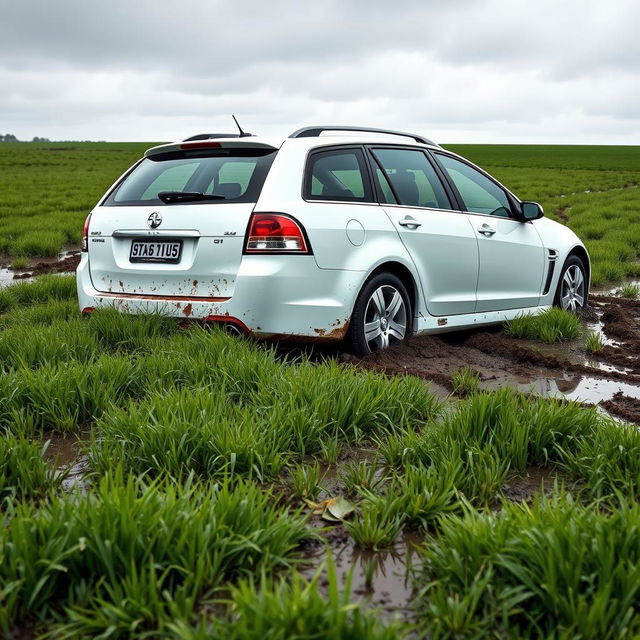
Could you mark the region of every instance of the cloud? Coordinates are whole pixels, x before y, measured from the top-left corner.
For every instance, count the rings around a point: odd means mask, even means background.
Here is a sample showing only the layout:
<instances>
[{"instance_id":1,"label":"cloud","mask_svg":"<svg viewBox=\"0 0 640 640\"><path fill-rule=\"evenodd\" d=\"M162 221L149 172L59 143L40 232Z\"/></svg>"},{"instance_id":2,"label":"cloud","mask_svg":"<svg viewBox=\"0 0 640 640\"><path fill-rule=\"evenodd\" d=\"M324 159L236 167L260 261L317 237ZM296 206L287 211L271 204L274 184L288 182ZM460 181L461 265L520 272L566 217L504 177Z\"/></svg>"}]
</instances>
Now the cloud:
<instances>
[{"instance_id":1,"label":"cloud","mask_svg":"<svg viewBox=\"0 0 640 640\"><path fill-rule=\"evenodd\" d=\"M303 124L344 123L410 129L444 141L507 141L640 143L640 45L633 31L640 20L640 8L634 0L539 2L520 0L356 1L318 0L310 3L276 0L272 2L183 0L179 3L152 1L94 3L83 0L23 0L2 5L0 14L0 128L27 139L34 135L64 138L153 140L178 138L198 131L231 130L229 113L237 113L246 129L265 134L286 134Z\"/></svg>"}]
</instances>

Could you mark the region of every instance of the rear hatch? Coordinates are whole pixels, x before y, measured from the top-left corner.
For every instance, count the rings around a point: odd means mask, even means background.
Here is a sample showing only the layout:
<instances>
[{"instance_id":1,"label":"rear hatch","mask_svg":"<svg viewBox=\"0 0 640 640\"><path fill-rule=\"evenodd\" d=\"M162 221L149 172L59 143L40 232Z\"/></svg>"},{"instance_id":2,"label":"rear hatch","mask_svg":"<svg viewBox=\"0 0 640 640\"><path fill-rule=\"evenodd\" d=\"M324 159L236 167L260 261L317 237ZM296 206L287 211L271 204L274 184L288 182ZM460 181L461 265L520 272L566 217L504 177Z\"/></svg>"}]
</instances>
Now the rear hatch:
<instances>
[{"instance_id":1,"label":"rear hatch","mask_svg":"<svg viewBox=\"0 0 640 640\"><path fill-rule=\"evenodd\" d=\"M277 150L271 144L241 140L190 142L154 148L116 186L92 214L88 231L89 270L94 287L100 292L169 297L232 297L242 254L244 237L251 214Z\"/></svg>"}]
</instances>

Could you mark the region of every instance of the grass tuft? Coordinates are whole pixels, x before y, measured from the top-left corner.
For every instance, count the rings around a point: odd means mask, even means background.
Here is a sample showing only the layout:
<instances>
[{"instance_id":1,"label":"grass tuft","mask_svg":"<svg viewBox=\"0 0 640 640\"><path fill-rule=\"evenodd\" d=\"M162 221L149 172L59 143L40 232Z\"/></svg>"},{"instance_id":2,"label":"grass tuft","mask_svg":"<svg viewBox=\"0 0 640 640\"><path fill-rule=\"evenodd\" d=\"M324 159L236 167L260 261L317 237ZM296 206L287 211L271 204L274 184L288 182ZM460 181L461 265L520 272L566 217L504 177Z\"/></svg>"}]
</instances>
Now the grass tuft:
<instances>
[{"instance_id":1,"label":"grass tuft","mask_svg":"<svg viewBox=\"0 0 640 640\"><path fill-rule=\"evenodd\" d=\"M42 457L46 447L25 437L23 434L15 435L8 433L0 437L0 503L6 500L21 500L43 496L48 490L59 487L62 478Z\"/></svg>"},{"instance_id":2,"label":"grass tuft","mask_svg":"<svg viewBox=\"0 0 640 640\"><path fill-rule=\"evenodd\" d=\"M562 493L551 499L537 500L531 507L504 503L500 512L479 512L469 509L461 516L449 516L441 521L441 532L425 551L418 610L422 625L428 627L432 638L510 637L635 638L640 630L640 617L637 613L640 603L640 530L636 525L640 516L640 507L635 504L610 512L583 506Z\"/></svg>"},{"instance_id":3,"label":"grass tuft","mask_svg":"<svg viewBox=\"0 0 640 640\"><path fill-rule=\"evenodd\" d=\"M368 610L353 601L351 573L347 577L343 586L330 559L326 571L326 587L320 587L323 567L309 581L295 572L289 580L282 578L276 580L263 577L259 580L251 581L244 580L231 589L229 601L230 605L228 616L205 619L195 628L188 623L180 622L171 627L179 640L208 640L212 638L224 638L230 640L252 640L259 638L287 639L292 638L304 639L323 638L330 640L394 640L404 638L405 634L396 622L381 623L374 611Z\"/></svg>"},{"instance_id":4,"label":"grass tuft","mask_svg":"<svg viewBox=\"0 0 640 640\"><path fill-rule=\"evenodd\" d=\"M604 344L601 332L597 331L589 331L585 337L585 346L588 351L592 353L596 353L600 352L604 348Z\"/></svg>"},{"instance_id":5,"label":"grass tuft","mask_svg":"<svg viewBox=\"0 0 640 640\"><path fill-rule=\"evenodd\" d=\"M345 521L344 525L357 546L374 551L378 551L392 547L401 531L406 517L402 512L403 499L390 494L383 496L367 493L366 498L360 505L360 512L350 521Z\"/></svg>"},{"instance_id":6,"label":"grass tuft","mask_svg":"<svg viewBox=\"0 0 640 640\"><path fill-rule=\"evenodd\" d=\"M504 327L507 334L515 338L530 339L550 343L574 340L582 335L582 326L578 317L567 311L557 308L550 308L537 315L521 315L504 323Z\"/></svg>"},{"instance_id":7,"label":"grass tuft","mask_svg":"<svg viewBox=\"0 0 640 640\"><path fill-rule=\"evenodd\" d=\"M454 394L461 396L467 396L478 391L480 379L480 374L472 369L468 366L466 366L453 373L451 377L451 382Z\"/></svg>"},{"instance_id":8,"label":"grass tuft","mask_svg":"<svg viewBox=\"0 0 640 640\"><path fill-rule=\"evenodd\" d=\"M203 486L188 479L182 487L168 481L149 483L141 478L126 477L117 469L102 480L95 490L83 496L64 496L52 499L38 508L18 504L0 529L0 583L3 602L0 611L0 628L4 632L30 615L42 620L66 610L65 621L56 629L62 637L137 637L162 635L173 617L191 618L201 597L224 582L289 566L297 556L296 547L310 535L301 516L278 505L277 497L250 484L238 483Z\"/></svg>"},{"instance_id":9,"label":"grass tuft","mask_svg":"<svg viewBox=\"0 0 640 640\"><path fill-rule=\"evenodd\" d=\"M319 494L323 490L322 483L324 476L321 476L320 466L316 463L312 465L303 463L296 465L291 472L291 487L293 497L299 500L307 499L308 500L316 500Z\"/></svg>"},{"instance_id":10,"label":"grass tuft","mask_svg":"<svg viewBox=\"0 0 640 640\"><path fill-rule=\"evenodd\" d=\"M636 284L631 283L627 283L618 289L617 294L622 297L632 299L637 299L640 295L640 286Z\"/></svg>"}]
</instances>

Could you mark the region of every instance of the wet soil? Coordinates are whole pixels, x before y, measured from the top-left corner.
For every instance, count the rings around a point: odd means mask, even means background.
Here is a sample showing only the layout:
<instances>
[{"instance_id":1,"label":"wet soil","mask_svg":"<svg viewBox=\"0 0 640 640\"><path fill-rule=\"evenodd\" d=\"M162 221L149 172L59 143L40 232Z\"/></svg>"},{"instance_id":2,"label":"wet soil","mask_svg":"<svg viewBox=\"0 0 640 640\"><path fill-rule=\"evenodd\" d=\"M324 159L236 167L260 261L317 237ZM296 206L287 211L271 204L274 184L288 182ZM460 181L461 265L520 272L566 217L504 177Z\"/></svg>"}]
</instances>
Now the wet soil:
<instances>
[{"instance_id":1,"label":"wet soil","mask_svg":"<svg viewBox=\"0 0 640 640\"><path fill-rule=\"evenodd\" d=\"M35 261L24 269L16 270L13 274L13 279L16 280L26 279L46 274L74 272L78 266L80 261L80 251L73 250L68 252L64 252L60 258L41 260Z\"/></svg>"},{"instance_id":2,"label":"wet soil","mask_svg":"<svg viewBox=\"0 0 640 640\"><path fill-rule=\"evenodd\" d=\"M305 558L300 568L301 573L310 579L318 572L330 555L333 560L339 583L343 584L350 575L352 582L352 599L362 602L365 607L377 609L383 618L400 617L404 622L414 623L414 610L412 604L415 598L413 575L420 565L419 550L429 542L430 534L424 531L405 530L390 549L376 552L360 549L349 536L344 526L340 523L329 525L318 516L313 516L308 524L320 532L319 538L306 544L303 551ZM530 466L523 472L510 473L501 491L502 497L510 501L530 503L538 496L551 495L556 485L564 486L569 492L579 488L578 484L562 471L553 467ZM338 462L328 470L327 496L347 495L339 479L342 463ZM325 590L329 584L324 573L318 582ZM492 508L500 509L503 503L498 498Z\"/></svg>"},{"instance_id":3,"label":"wet soil","mask_svg":"<svg viewBox=\"0 0 640 640\"><path fill-rule=\"evenodd\" d=\"M502 489L503 496L509 500L515 502L524 502L531 503L536 496L542 495L549 496L553 493L554 485L563 485L570 490L573 488L575 483L567 476L560 471L552 467L529 466L524 473L510 473Z\"/></svg>"},{"instance_id":4,"label":"wet soil","mask_svg":"<svg viewBox=\"0 0 640 640\"><path fill-rule=\"evenodd\" d=\"M601 404L609 413L623 420L640 425L640 399L629 397L620 391L615 393L611 399L603 401Z\"/></svg>"},{"instance_id":5,"label":"wet soil","mask_svg":"<svg viewBox=\"0 0 640 640\"><path fill-rule=\"evenodd\" d=\"M347 363L393 375L412 374L451 390L451 376L462 367L468 366L480 375L480 387L486 389L508 386L546 396L566 398L600 405L615 416L640 424L637 405L640 400L640 301L595 294L591 299L591 305L582 315L587 328L600 332L605 346L599 353L592 354L586 351L582 340L552 345L510 338L499 327L431 336L416 336L387 350L376 352L359 360L349 356L342 357Z\"/></svg>"}]
</instances>

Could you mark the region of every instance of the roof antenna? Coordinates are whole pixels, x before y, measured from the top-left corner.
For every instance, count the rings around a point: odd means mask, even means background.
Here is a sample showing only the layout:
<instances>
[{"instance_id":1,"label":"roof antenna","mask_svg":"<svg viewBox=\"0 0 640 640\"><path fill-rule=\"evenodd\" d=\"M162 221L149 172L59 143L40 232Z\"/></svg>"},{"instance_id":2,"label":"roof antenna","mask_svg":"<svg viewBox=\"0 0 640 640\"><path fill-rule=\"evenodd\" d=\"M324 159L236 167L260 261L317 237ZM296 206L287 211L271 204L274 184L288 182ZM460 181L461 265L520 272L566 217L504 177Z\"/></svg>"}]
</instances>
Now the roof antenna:
<instances>
[{"instance_id":1,"label":"roof antenna","mask_svg":"<svg viewBox=\"0 0 640 640\"><path fill-rule=\"evenodd\" d=\"M250 137L253 135L250 133L244 132L239 124L237 119L236 118L232 113L232 117L240 133L239 137Z\"/></svg>"}]
</instances>

